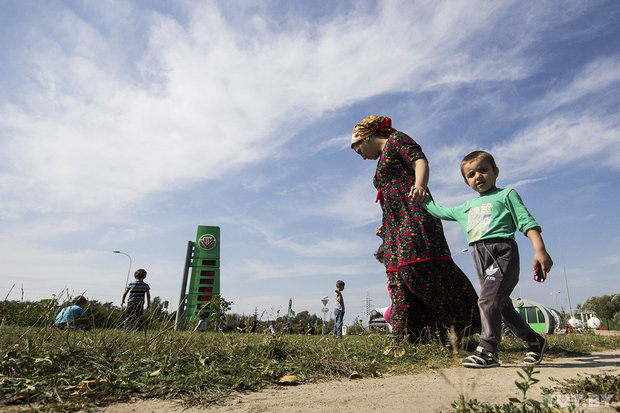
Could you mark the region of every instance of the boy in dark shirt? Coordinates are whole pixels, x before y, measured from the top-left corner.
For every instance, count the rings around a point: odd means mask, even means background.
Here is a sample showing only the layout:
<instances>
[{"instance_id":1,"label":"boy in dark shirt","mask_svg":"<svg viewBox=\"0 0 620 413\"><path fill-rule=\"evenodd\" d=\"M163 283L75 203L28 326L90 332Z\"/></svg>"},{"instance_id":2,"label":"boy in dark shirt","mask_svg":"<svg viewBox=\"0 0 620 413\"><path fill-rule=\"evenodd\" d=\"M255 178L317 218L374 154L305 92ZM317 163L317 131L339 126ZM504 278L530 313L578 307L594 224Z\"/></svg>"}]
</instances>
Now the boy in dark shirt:
<instances>
[{"instance_id":1,"label":"boy in dark shirt","mask_svg":"<svg viewBox=\"0 0 620 413\"><path fill-rule=\"evenodd\" d=\"M143 281L147 275L146 269L138 269L134 275L136 282L129 283L123 295L121 305L122 307L128 293L129 296L125 313L124 329L127 330L134 328L139 331L143 326L143 309L146 295L147 307L147 311L150 307L150 286Z\"/></svg>"}]
</instances>

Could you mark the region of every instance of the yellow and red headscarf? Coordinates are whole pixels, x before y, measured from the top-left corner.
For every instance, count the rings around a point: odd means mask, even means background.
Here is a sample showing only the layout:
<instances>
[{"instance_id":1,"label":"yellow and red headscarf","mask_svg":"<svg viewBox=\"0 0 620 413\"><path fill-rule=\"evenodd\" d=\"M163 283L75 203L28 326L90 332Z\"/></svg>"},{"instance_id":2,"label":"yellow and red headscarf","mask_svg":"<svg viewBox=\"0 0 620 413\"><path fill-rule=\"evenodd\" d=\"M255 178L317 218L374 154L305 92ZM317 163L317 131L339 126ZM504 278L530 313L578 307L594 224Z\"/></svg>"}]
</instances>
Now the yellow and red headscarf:
<instances>
[{"instance_id":1,"label":"yellow and red headscarf","mask_svg":"<svg viewBox=\"0 0 620 413\"><path fill-rule=\"evenodd\" d=\"M358 123L353 129L351 146L368 136L376 134L386 137L396 131L391 126L391 120L389 117L383 116L370 115Z\"/></svg>"}]
</instances>

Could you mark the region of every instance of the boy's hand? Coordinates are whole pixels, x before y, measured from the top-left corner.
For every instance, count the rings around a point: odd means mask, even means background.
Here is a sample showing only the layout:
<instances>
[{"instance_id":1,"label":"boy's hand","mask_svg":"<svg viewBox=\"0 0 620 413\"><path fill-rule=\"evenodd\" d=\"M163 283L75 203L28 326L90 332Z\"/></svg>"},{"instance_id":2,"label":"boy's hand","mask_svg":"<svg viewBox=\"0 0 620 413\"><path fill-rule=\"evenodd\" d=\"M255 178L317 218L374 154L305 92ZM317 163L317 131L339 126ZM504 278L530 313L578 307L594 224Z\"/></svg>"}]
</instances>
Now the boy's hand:
<instances>
[{"instance_id":1,"label":"boy's hand","mask_svg":"<svg viewBox=\"0 0 620 413\"><path fill-rule=\"evenodd\" d=\"M530 240L534 248L535 253L534 258L534 269L539 264L543 272L545 279L553 264L553 262L546 250L545 245L540 233L540 228L533 228L528 230L525 234Z\"/></svg>"},{"instance_id":2,"label":"boy's hand","mask_svg":"<svg viewBox=\"0 0 620 413\"><path fill-rule=\"evenodd\" d=\"M545 249L540 251L536 251L534 257L534 269L538 265L540 265L546 279L547 274L551 269L553 265L553 261Z\"/></svg>"}]
</instances>

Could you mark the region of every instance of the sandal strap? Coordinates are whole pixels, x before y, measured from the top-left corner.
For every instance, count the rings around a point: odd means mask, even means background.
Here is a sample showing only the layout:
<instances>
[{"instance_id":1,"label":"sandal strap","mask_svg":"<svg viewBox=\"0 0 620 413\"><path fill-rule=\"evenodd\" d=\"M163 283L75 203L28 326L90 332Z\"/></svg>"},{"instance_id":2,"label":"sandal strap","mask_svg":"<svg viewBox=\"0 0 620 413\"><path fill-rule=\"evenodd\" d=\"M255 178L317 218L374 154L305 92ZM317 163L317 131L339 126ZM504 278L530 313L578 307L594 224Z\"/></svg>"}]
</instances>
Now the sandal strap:
<instances>
[{"instance_id":1,"label":"sandal strap","mask_svg":"<svg viewBox=\"0 0 620 413\"><path fill-rule=\"evenodd\" d=\"M486 360L479 356L474 354L467 357L465 360L472 363L472 364L485 365L487 364Z\"/></svg>"}]
</instances>

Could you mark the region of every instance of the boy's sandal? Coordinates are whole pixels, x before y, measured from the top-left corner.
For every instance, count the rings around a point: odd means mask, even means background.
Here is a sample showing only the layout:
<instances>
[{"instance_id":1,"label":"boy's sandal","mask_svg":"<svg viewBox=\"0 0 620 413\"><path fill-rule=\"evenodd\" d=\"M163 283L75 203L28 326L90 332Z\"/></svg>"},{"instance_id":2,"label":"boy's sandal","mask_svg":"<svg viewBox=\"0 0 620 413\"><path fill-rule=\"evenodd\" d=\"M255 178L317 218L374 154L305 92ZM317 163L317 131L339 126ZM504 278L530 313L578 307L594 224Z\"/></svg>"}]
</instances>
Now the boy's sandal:
<instances>
[{"instance_id":1,"label":"boy's sandal","mask_svg":"<svg viewBox=\"0 0 620 413\"><path fill-rule=\"evenodd\" d=\"M462 362L463 367L478 368L486 368L497 367L501 366L502 362L492 353L485 350L479 346L474 354L466 358Z\"/></svg>"},{"instance_id":2,"label":"boy's sandal","mask_svg":"<svg viewBox=\"0 0 620 413\"><path fill-rule=\"evenodd\" d=\"M546 350L547 346L547 340L543 338L543 342L538 351L531 351L527 352L525 357L524 360L524 364L529 365L536 365L540 364L543 358L544 352Z\"/></svg>"}]
</instances>

